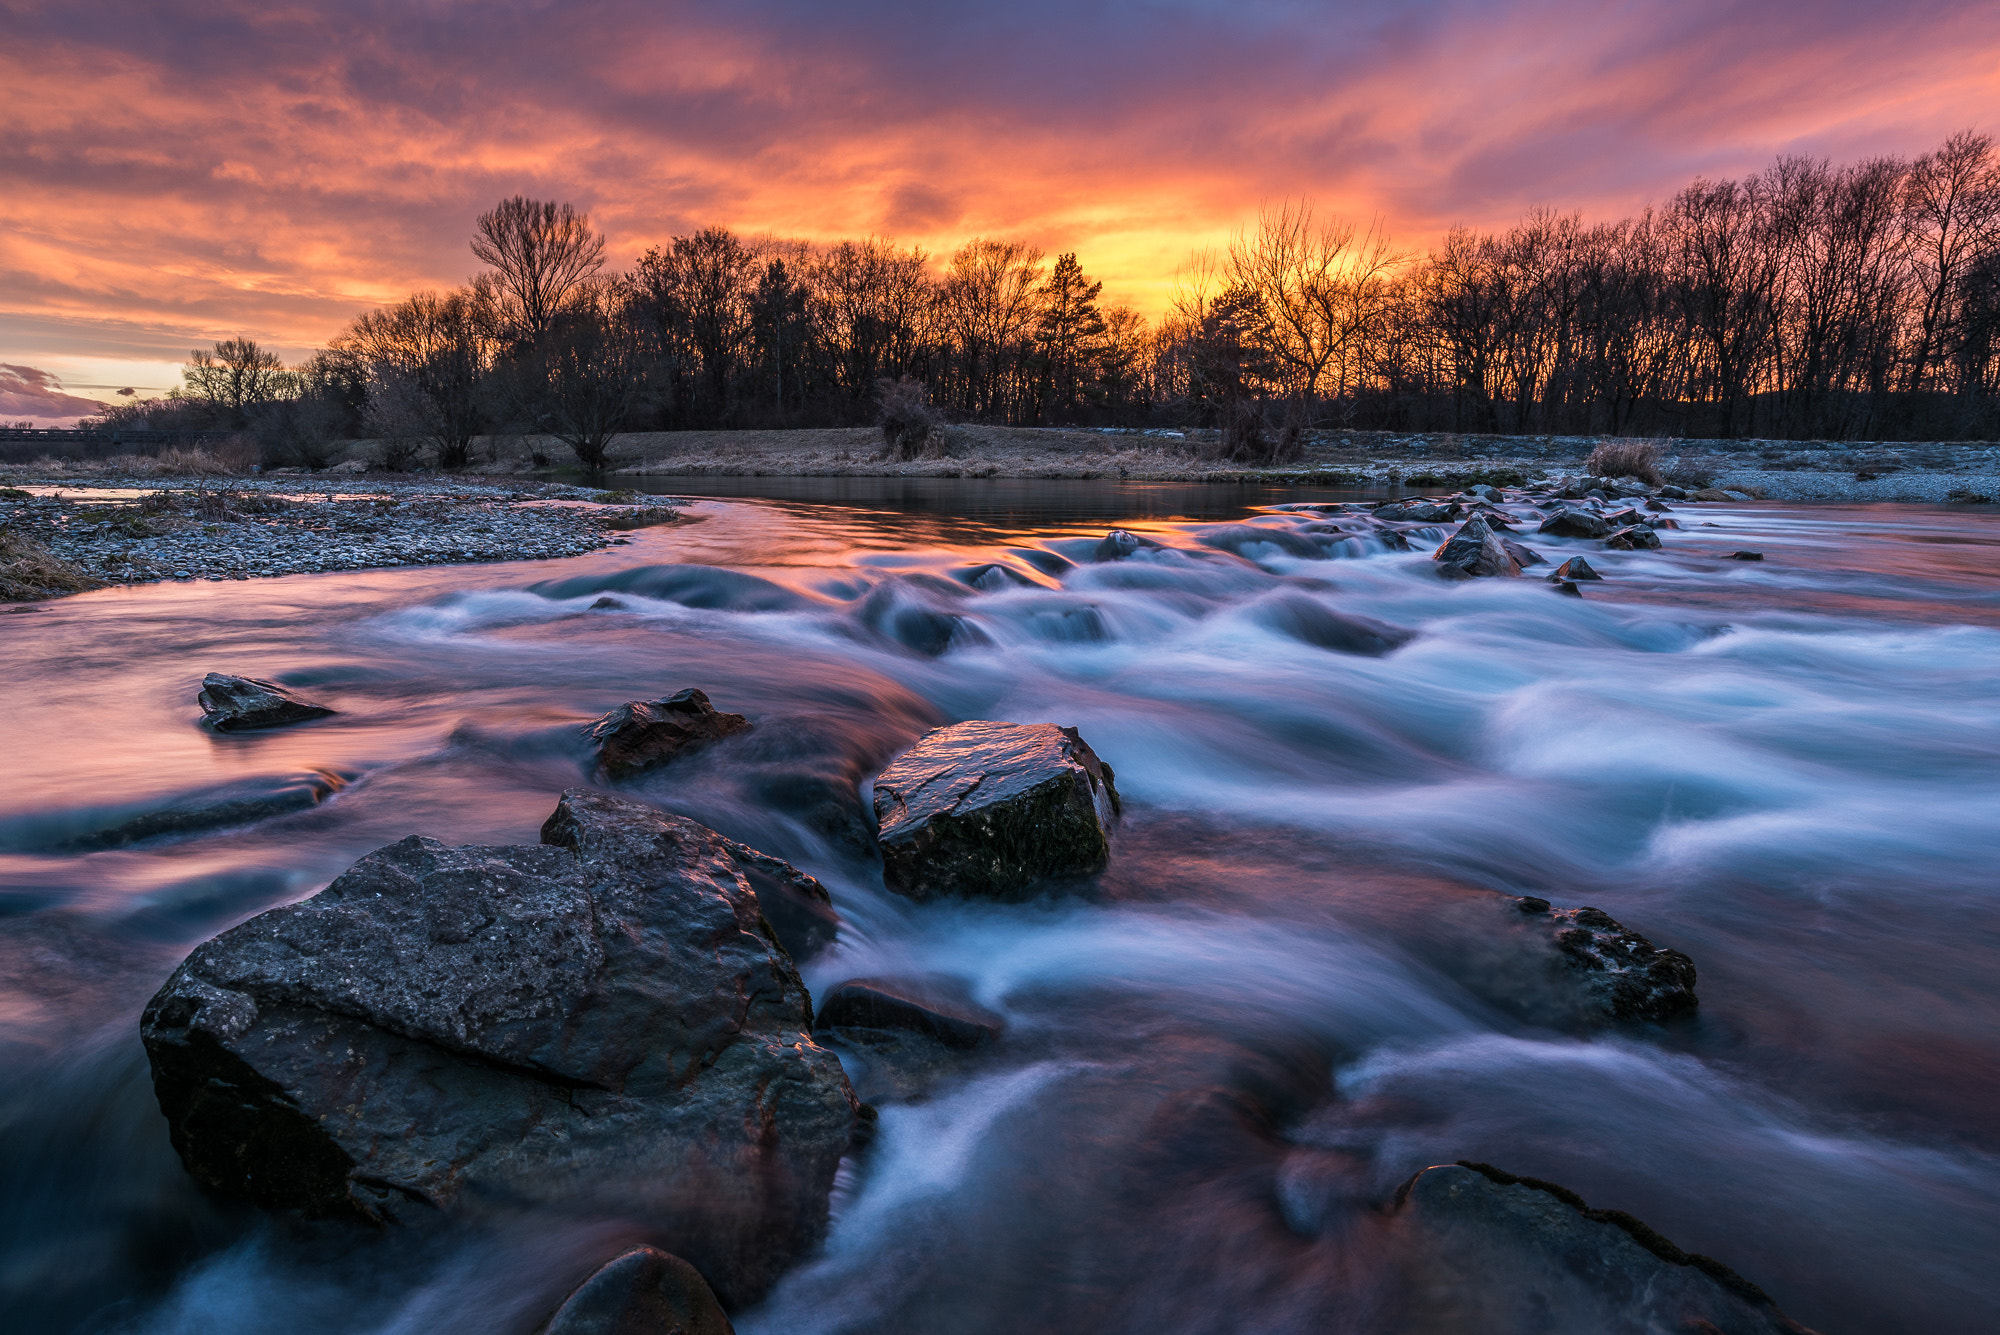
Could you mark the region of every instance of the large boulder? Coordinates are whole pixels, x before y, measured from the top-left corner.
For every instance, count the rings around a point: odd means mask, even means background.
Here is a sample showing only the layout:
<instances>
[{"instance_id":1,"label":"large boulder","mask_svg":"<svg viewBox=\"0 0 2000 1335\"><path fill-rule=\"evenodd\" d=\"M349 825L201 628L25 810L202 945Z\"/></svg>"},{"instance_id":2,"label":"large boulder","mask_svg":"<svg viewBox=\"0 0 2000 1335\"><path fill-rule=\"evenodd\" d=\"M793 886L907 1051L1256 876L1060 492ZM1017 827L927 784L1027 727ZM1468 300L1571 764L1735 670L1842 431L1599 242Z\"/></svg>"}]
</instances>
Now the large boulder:
<instances>
[{"instance_id":1,"label":"large boulder","mask_svg":"<svg viewBox=\"0 0 2000 1335\"><path fill-rule=\"evenodd\" d=\"M204 678L196 700L203 713L202 724L220 731L240 731L271 728L331 715L334 710L305 699L286 687L267 680L210 672Z\"/></svg>"},{"instance_id":2,"label":"large boulder","mask_svg":"<svg viewBox=\"0 0 2000 1335\"><path fill-rule=\"evenodd\" d=\"M1573 988L1581 995L1586 1015L1609 1021L1670 1019L1697 1009L1697 970L1692 960L1680 951L1660 948L1638 933L1629 930L1603 910L1592 907L1558 908L1538 897L1516 897L1513 905L1543 933L1551 952L1551 964L1567 988Z\"/></svg>"},{"instance_id":3,"label":"large boulder","mask_svg":"<svg viewBox=\"0 0 2000 1335\"><path fill-rule=\"evenodd\" d=\"M1391 1221L1409 1248L1402 1330L1479 1331L1486 1335L1653 1335L1657 1332L1710 1332L1714 1335L1812 1335L1778 1309L1768 1295L1718 1261L1682 1250L1628 1213L1590 1208L1581 1197L1561 1187L1468 1161L1426 1168L1398 1191Z\"/></svg>"},{"instance_id":4,"label":"large boulder","mask_svg":"<svg viewBox=\"0 0 2000 1335\"><path fill-rule=\"evenodd\" d=\"M876 778L873 799L887 887L917 900L954 895L1007 899L1029 894L1043 878L1093 873L1108 861L1110 828L1120 809L1112 772L1072 728L972 720L929 732Z\"/></svg>"},{"instance_id":5,"label":"large boulder","mask_svg":"<svg viewBox=\"0 0 2000 1335\"><path fill-rule=\"evenodd\" d=\"M855 1126L856 1103L837 1059L810 1039L811 1002L791 960L773 939L735 845L693 821L585 790L568 791L544 827L542 846L453 847L415 836L369 854L313 898L261 914L194 950L147 1007L140 1027L173 1143L190 1172L207 1187L272 1208L386 1224L537 1210L630 1221L698 1267L729 1305L751 1301L824 1234L832 1179Z\"/></svg>"},{"instance_id":6,"label":"large boulder","mask_svg":"<svg viewBox=\"0 0 2000 1335\"><path fill-rule=\"evenodd\" d=\"M1515 577L1521 575L1521 567L1506 543L1489 526L1483 517L1475 516L1466 521L1459 530L1433 553L1433 559L1442 575L1452 578L1499 576Z\"/></svg>"},{"instance_id":7,"label":"large boulder","mask_svg":"<svg viewBox=\"0 0 2000 1335\"><path fill-rule=\"evenodd\" d=\"M628 702L603 715L584 730L594 749L600 777L613 780L629 778L665 763L687 749L748 730L751 725L745 716L716 710L702 690L688 687L660 700Z\"/></svg>"},{"instance_id":8,"label":"large boulder","mask_svg":"<svg viewBox=\"0 0 2000 1335\"><path fill-rule=\"evenodd\" d=\"M537 1335L733 1335L733 1327L707 1283L696 1269L678 1257L647 1245L633 1248L605 1264L570 1295Z\"/></svg>"}]
</instances>

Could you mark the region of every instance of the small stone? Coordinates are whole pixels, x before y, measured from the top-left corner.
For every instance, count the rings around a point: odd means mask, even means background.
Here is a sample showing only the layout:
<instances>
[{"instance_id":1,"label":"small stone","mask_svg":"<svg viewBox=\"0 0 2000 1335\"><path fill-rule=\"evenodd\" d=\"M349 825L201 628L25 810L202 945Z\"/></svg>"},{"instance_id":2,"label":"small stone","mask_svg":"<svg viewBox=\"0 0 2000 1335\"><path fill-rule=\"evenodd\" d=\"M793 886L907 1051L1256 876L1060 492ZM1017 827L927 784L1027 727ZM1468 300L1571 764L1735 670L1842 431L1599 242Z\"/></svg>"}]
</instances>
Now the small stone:
<instances>
[{"instance_id":1,"label":"small stone","mask_svg":"<svg viewBox=\"0 0 2000 1335\"><path fill-rule=\"evenodd\" d=\"M1577 581L1598 581L1603 578L1581 557L1575 557L1566 561L1548 577L1551 582L1566 580Z\"/></svg>"},{"instance_id":2,"label":"small stone","mask_svg":"<svg viewBox=\"0 0 2000 1335\"><path fill-rule=\"evenodd\" d=\"M537 1335L733 1335L733 1328L704 1278L686 1261L653 1247L640 1245L604 1265L570 1295Z\"/></svg>"},{"instance_id":3,"label":"small stone","mask_svg":"<svg viewBox=\"0 0 2000 1335\"><path fill-rule=\"evenodd\" d=\"M1492 532L1483 517L1475 516L1466 521L1457 532L1433 553L1433 560L1447 578L1499 576L1515 577L1520 574L1521 566L1501 538Z\"/></svg>"},{"instance_id":4,"label":"small stone","mask_svg":"<svg viewBox=\"0 0 2000 1335\"><path fill-rule=\"evenodd\" d=\"M1765 556L1761 552L1746 550L1740 550L1732 553L1729 559L1741 561L1763 561Z\"/></svg>"},{"instance_id":5,"label":"small stone","mask_svg":"<svg viewBox=\"0 0 2000 1335\"><path fill-rule=\"evenodd\" d=\"M670 760L685 750L750 729L750 721L742 715L716 711L703 691L690 687L658 701L630 701L607 713L584 730L596 750L599 772L609 779L629 778Z\"/></svg>"},{"instance_id":6,"label":"small stone","mask_svg":"<svg viewBox=\"0 0 2000 1335\"><path fill-rule=\"evenodd\" d=\"M205 677L196 701L204 712L202 723L219 731L238 731L276 727L330 715L336 711L304 699L282 685L261 679L209 673Z\"/></svg>"},{"instance_id":7,"label":"small stone","mask_svg":"<svg viewBox=\"0 0 2000 1335\"><path fill-rule=\"evenodd\" d=\"M1609 527L1604 518L1588 510L1577 508L1565 508L1545 518L1538 527L1538 531L1558 537L1596 538L1604 535Z\"/></svg>"}]
</instances>

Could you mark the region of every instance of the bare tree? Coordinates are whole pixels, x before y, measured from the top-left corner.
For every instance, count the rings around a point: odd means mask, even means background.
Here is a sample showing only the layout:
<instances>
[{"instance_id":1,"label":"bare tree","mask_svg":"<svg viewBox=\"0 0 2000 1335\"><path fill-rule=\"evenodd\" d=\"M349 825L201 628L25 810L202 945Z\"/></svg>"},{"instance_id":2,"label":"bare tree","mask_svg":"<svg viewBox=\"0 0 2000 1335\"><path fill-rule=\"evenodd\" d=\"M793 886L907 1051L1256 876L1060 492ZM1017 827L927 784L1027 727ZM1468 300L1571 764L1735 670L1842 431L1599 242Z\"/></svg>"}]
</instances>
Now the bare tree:
<instances>
[{"instance_id":1,"label":"bare tree","mask_svg":"<svg viewBox=\"0 0 2000 1335\"><path fill-rule=\"evenodd\" d=\"M540 338L578 285L598 272L604 264L605 241L571 205L516 196L502 202L477 219L478 234L470 244L475 257L495 270L482 278L477 289L493 303L509 333L526 344Z\"/></svg>"},{"instance_id":2,"label":"bare tree","mask_svg":"<svg viewBox=\"0 0 2000 1335\"><path fill-rule=\"evenodd\" d=\"M2000 162L1990 135L1966 131L1953 135L1940 148L1915 160L1904 186L1904 229L1911 268L1919 296L1914 342L1908 361L1906 386L1912 393L1928 388L1933 367L1949 356L1947 330L1964 278L1986 257L2000 249Z\"/></svg>"},{"instance_id":3,"label":"bare tree","mask_svg":"<svg viewBox=\"0 0 2000 1335\"><path fill-rule=\"evenodd\" d=\"M335 347L350 350L368 365L371 379L370 424L388 438L422 440L435 446L439 467L458 468L469 463L472 440L487 428L489 414L484 381L492 363L493 348L473 295L462 289L444 293L422 291L396 305L362 315L335 343Z\"/></svg>"},{"instance_id":4,"label":"bare tree","mask_svg":"<svg viewBox=\"0 0 2000 1335\"><path fill-rule=\"evenodd\" d=\"M953 254L942 287L942 305L963 363L963 407L968 414L1007 417L1015 407L1013 400L1021 387L1017 376L1029 352L1030 334L1039 313L1038 294L1042 284L1042 251L1022 243L979 238L968 243Z\"/></svg>"},{"instance_id":5,"label":"bare tree","mask_svg":"<svg viewBox=\"0 0 2000 1335\"><path fill-rule=\"evenodd\" d=\"M555 317L537 350L541 384L535 424L568 445L581 463L594 472L603 470L611 440L625 428L643 389L638 367L639 347L631 311L632 290L623 283L595 279L578 287Z\"/></svg>"},{"instance_id":6,"label":"bare tree","mask_svg":"<svg viewBox=\"0 0 2000 1335\"><path fill-rule=\"evenodd\" d=\"M297 393L296 378L286 371L279 356L246 337L217 341L211 350L194 349L182 373L188 396L206 402L231 428L245 425L249 414L257 405Z\"/></svg>"}]
</instances>

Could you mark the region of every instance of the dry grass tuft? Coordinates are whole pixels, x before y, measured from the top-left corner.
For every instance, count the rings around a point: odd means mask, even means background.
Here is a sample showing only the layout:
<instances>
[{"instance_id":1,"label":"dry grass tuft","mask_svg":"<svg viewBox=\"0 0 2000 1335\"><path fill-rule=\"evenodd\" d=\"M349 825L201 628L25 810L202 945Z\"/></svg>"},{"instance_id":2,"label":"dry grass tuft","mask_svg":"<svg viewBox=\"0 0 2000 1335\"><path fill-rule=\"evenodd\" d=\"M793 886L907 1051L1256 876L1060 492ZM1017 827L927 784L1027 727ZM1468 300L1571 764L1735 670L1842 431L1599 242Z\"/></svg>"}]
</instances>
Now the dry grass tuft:
<instances>
[{"instance_id":1,"label":"dry grass tuft","mask_svg":"<svg viewBox=\"0 0 2000 1335\"><path fill-rule=\"evenodd\" d=\"M1607 478L1631 477L1649 485L1660 486L1662 479L1659 467L1661 453L1658 445L1648 442L1624 440L1607 441L1597 444L1586 464L1586 471L1593 476Z\"/></svg>"},{"instance_id":2,"label":"dry grass tuft","mask_svg":"<svg viewBox=\"0 0 2000 1335\"><path fill-rule=\"evenodd\" d=\"M39 542L7 529L0 529L0 601L21 602L53 597L100 587L102 582L87 575L74 565L57 557Z\"/></svg>"}]
</instances>

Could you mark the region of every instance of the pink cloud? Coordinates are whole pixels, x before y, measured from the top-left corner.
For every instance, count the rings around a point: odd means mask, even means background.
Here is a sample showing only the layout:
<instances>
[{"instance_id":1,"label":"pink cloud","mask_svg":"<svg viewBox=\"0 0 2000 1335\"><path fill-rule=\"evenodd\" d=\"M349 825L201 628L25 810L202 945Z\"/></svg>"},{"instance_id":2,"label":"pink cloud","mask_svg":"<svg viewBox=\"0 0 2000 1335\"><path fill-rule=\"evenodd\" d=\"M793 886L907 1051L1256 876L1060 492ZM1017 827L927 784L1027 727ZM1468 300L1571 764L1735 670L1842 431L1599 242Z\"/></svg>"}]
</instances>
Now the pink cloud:
<instances>
[{"instance_id":1,"label":"pink cloud","mask_svg":"<svg viewBox=\"0 0 2000 1335\"><path fill-rule=\"evenodd\" d=\"M69 420L96 413L104 407L102 403L66 393L55 375L29 366L0 363L0 418L52 419Z\"/></svg>"}]
</instances>

